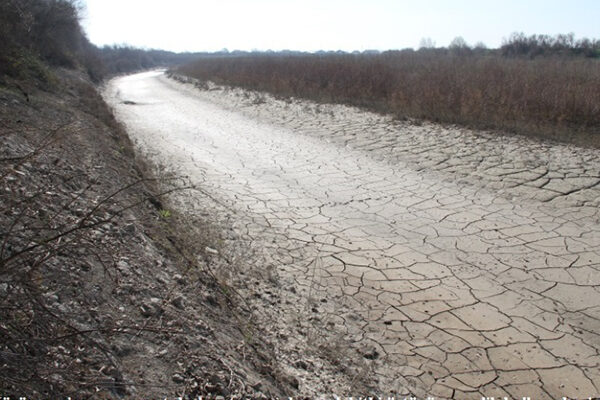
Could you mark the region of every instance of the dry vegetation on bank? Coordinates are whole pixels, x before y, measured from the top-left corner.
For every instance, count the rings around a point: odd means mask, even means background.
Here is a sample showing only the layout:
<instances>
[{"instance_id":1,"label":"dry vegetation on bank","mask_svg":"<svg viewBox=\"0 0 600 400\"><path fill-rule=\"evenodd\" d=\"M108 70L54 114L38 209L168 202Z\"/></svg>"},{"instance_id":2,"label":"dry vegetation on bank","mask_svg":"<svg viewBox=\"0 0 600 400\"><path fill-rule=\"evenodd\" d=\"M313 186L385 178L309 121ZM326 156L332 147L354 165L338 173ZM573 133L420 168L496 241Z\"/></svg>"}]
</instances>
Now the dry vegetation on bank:
<instances>
[{"instance_id":1,"label":"dry vegetation on bank","mask_svg":"<svg viewBox=\"0 0 600 400\"><path fill-rule=\"evenodd\" d=\"M181 54L158 50L143 50L125 46L106 46L99 48L88 41L79 22L79 9L78 2L74 0L3 0L0 4L0 66L0 85L12 79L24 81L36 81L47 86L48 80L52 78L47 69L48 65L81 69L96 83L111 75L158 67L170 66L189 61L197 56L190 53Z\"/></svg>"},{"instance_id":2,"label":"dry vegetation on bank","mask_svg":"<svg viewBox=\"0 0 600 400\"><path fill-rule=\"evenodd\" d=\"M227 269L224 259L206 253L207 246L221 250L219 231L198 217L183 215L169 206L167 192L187 190L185 180L165 177L154 179L146 163L134 157L131 142L89 80L76 71L50 69L56 89L31 92L27 100L16 90L0 88L0 209L0 397L55 398L148 398L214 396L260 397L262 393L277 395L295 390L273 360L270 348L255 332L252 313L227 291L231 282L212 273L215 264Z\"/></svg>"},{"instance_id":3,"label":"dry vegetation on bank","mask_svg":"<svg viewBox=\"0 0 600 400\"><path fill-rule=\"evenodd\" d=\"M202 58L176 69L178 73L202 80L273 93L278 96L302 97L321 102L344 103L393 114L400 118L416 118L445 123L453 123L487 129L495 129L572 141L600 143L600 58L595 57L600 46L597 42L584 42L586 47L582 49L572 41L548 38L543 36L530 38L516 35L500 50L471 49L463 45L444 49L422 49L418 51L391 51L380 54L264 55Z\"/></svg>"}]
</instances>

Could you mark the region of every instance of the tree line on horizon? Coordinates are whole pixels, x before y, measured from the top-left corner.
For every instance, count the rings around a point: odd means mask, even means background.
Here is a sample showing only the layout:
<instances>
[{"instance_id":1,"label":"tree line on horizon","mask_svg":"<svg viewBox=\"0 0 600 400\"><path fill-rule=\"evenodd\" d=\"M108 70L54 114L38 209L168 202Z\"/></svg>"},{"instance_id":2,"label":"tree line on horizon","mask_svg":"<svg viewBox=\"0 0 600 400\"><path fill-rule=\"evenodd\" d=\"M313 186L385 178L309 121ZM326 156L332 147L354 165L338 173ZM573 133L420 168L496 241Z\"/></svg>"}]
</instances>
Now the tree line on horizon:
<instances>
[{"instance_id":1,"label":"tree line on horizon","mask_svg":"<svg viewBox=\"0 0 600 400\"><path fill-rule=\"evenodd\" d=\"M489 48L481 41L470 46L462 36L455 37L447 46L439 46L430 38L426 37L421 40L417 50L411 48L383 50L372 49L348 51L340 50L318 50L313 52L287 49L275 51L271 50L230 50L226 48L213 52L202 52L188 53L198 57L227 56L235 57L244 56L271 56L275 55L286 56L327 55L373 55L391 52L437 52L443 54L482 55L499 55L511 57L524 57L533 58L543 56L575 57L600 58L600 39L594 39L584 38L576 39L573 33L552 35L540 34L535 34L528 36L521 32L514 32L502 41L502 45L498 48Z\"/></svg>"}]
</instances>

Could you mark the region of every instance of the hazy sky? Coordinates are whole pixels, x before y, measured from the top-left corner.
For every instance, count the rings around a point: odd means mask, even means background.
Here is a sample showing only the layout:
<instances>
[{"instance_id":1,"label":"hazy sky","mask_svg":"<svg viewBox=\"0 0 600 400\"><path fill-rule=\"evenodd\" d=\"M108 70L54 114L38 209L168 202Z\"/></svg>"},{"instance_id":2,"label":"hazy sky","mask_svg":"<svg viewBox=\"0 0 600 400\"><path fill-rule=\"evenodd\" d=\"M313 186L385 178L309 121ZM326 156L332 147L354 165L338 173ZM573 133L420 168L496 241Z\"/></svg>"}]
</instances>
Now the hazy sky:
<instances>
[{"instance_id":1,"label":"hazy sky","mask_svg":"<svg viewBox=\"0 0 600 400\"><path fill-rule=\"evenodd\" d=\"M475 0L320 0L82 0L86 6L83 23L91 41L97 45L112 44L127 44L140 47L165 49L175 51L215 51L223 48L246 50L346 50L417 48L422 38L429 37L439 46L447 46L454 37L461 36L470 44L482 41L489 47L499 47L503 38L514 32L555 34L572 32L578 37L600 38L600 0L505 0L497 1Z\"/></svg>"}]
</instances>

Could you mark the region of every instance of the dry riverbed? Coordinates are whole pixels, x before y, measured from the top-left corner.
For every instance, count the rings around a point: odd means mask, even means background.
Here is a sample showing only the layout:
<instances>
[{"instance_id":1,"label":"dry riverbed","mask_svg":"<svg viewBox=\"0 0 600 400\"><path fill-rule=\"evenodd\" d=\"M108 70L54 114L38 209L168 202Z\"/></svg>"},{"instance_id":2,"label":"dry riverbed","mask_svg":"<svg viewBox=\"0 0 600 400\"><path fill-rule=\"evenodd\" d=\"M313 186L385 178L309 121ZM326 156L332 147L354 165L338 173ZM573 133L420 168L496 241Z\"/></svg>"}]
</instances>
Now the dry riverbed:
<instances>
[{"instance_id":1,"label":"dry riverbed","mask_svg":"<svg viewBox=\"0 0 600 400\"><path fill-rule=\"evenodd\" d=\"M427 123L413 124L339 105L321 105L293 99L278 100L263 94L172 79L160 71L113 79L103 92L140 152L168 171L188 176L199 190L176 194L172 199L183 212L209 219L223 230L222 251L213 257L228 259L215 274L247 301L284 371L298 380L299 392L308 395L371 393L469 399L485 397L578 398L600 395L600 155L594 150Z\"/></svg>"}]
</instances>

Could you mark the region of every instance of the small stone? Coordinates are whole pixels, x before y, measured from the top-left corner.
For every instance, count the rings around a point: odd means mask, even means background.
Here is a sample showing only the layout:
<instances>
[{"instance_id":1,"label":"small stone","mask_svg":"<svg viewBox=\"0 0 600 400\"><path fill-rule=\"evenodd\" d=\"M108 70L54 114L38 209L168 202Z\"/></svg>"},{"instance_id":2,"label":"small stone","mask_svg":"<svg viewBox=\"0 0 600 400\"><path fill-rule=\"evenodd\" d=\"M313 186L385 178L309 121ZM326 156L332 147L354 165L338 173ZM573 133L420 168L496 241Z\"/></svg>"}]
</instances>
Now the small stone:
<instances>
[{"instance_id":1,"label":"small stone","mask_svg":"<svg viewBox=\"0 0 600 400\"><path fill-rule=\"evenodd\" d=\"M113 346L113 350L116 355L120 357L122 357L126 356L130 354L134 351L133 347L130 346L125 344L114 344Z\"/></svg>"},{"instance_id":2,"label":"small stone","mask_svg":"<svg viewBox=\"0 0 600 400\"><path fill-rule=\"evenodd\" d=\"M204 385L204 390L209 394L214 394L217 389L217 385L209 383L208 383Z\"/></svg>"},{"instance_id":3,"label":"small stone","mask_svg":"<svg viewBox=\"0 0 600 400\"><path fill-rule=\"evenodd\" d=\"M180 296L175 297L171 302L176 308L181 309L183 310L185 307L185 299L183 296L179 295Z\"/></svg>"},{"instance_id":4,"label":"small stone","mask_svg":"<svg viewBox=\"0 0 600 400\"><path fill-rule=\"evenodd\" d=\"M289 382L292 387L296 389L298 389L300 384L297 378L295 377L289 377Z\"/></svg>"},{"instance_id":5,"label":"small stone","mask_svg":"<svg viewBox=\"0 0 600 400\"><path fill-rule=\"evenodd\" d=\"M0 293L5 294L8 290L8 284L6 283L0 283Z\"/></svg>"},{"instance_id":6,"label":"small stone","mask_svg":"<svg viewBox=\"0 0 600 400\"><path fill-rule=\"evenodd\" d=\"M214 306L218 305L218 301L216 297L214 295L210 294L206 294L204 297L204 300L209 304L213 306Z\"/></svg>"},{"instance_id":7,"label":"small stone","mask_svg":"<svg viewBox=\"0 0 600 400\"><path fill-rule=\"evenodd\" d=\"M361 351L362 354L365 359L374 360L378 358L379 357L379 353L373 348L366 348Z\"/></svg>"},{"instance_id":8,"label":"small stone","mask_svg":"<svg viewBox=\"0 0 600 400\"><path fill-rule=\"evenodd\" d=\"M52 293L50 293L42 295L47 298L49 303L58 303L59 299L59 298L56 294Z\"/></svg>"},{"instance_id":9,"label":"small stone","mask_svg":"<svg viewBox=\"0 0 600 400\"><path fill-rule=\"evenodd\" d=\"M144 304L143 303L140 307L140 311L142 315L142 316L147 317L154 315L154 311L153 308L148 306Z\"/></svg>"},{"instance_id":10,"label":"small stone","mask_svg":"<svg viewBox=\"0 0 600 400\"><path fill-rule=\"evenodd\" d=\"M185 378L180 374L179 373L175 373L172 377L172 381L176 383L183 383L185 382Z\"/></svg>"},{"instance_id":11,"label":"small stone","mask_svg":"<svg viewBox=\"0 0 600 400\"><path fill-rule=\"evenodd\" d=\"M216 249L212 248L207 246L206 248L205 246L205 252L209 254L218 255L219 253Z\"/></svg>"},{"instance_id":12,"label":"small stone","mask_svg":"<svg viewBox=\"0 0 600 400\"><path fill-rule=\"evenodd\" d=\"M298 360L295 364L296 367L299 368L306 370L308 370L309 366L307 362L303 360Z\"/></svg>"},{"instance_id":13,"label":"small stone","mask_svg":"<svg viewBox=\"0 0 600 400\"><path fill-rule=\"evenodd\" d=\"M262 382L260 381L250 386L255 390L260 390L262 386Z\"/></svg>"},{"instance_id":14,"label":"small stone","mask_svg":"<svg viewBox=\"0 0 600 400\"><path fill-rule=\"evenodd\" d=\"M122 232L132 235L135 233L136 229L134 224L128 224L124 226L122 230L124 231Z\"/></svg>"},{"instance_id":15,"label":"small stone","mask_svg":"<svg viewBox=\"0 0 600 400\"><path fill-rule=\"evenodd\" d=\"M131 269L128 263L124 261L121 260L116 263L118 270L123 273L127 273L131 272Z\"/></svg>"},{"instance_id":16,"label":"small stone","mask_svg":"<svg viewBox=\"0 0 600 400\"><path fill-rule=\"evenodd\" d=\"M151 300L150 298L150 303L143 303L140 307L140 309L142 316L146 317L150 317L155 315L161 312L162 310L161 306L160 305L161 300L156 298L152 298Z\"/></svg>"}]
</instances>

